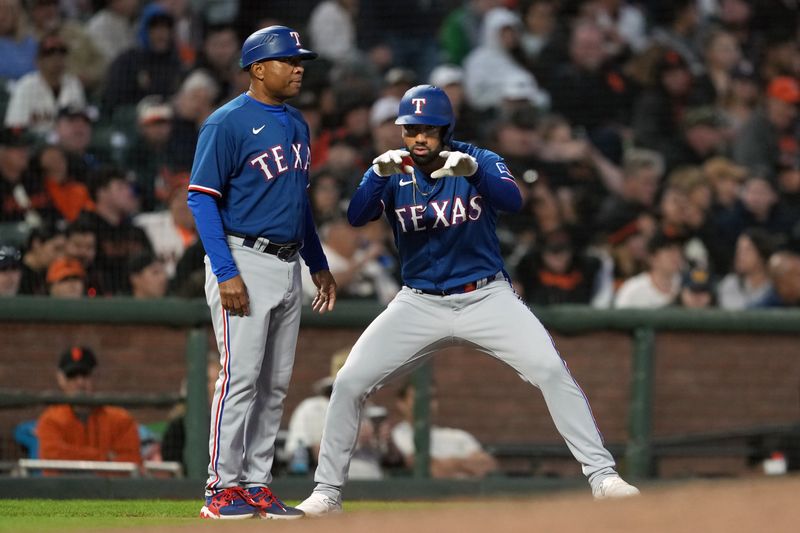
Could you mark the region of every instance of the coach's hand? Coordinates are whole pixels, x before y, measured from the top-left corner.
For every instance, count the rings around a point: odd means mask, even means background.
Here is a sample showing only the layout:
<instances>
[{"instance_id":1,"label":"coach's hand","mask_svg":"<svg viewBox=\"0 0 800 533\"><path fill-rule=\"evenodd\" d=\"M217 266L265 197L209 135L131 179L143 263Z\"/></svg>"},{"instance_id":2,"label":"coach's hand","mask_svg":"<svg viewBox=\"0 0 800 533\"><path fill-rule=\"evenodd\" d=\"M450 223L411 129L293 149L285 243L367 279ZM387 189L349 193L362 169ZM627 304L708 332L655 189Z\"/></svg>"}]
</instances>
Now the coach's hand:
<instances>
[{"instance_id":1,"label":"coach's hand","mask_svg":"<svg viewBox=\"0 0 800 533\"><path fill-rule=\"evenodd\" d=\"M222 307L230 313L236 316L245 316L249 315L249 298L246 287L240 274L232 278L218 284Z\"/></svg>"},{"instance_id":2,"label":"coach's hand","mask_svg":"<svg viewBox=\"0 0 800 533\"><path fill-rule=\"evenodd\" d=\"M403 159L409 157L410 153L405 150L390 150L373 159L373 169L376 174L383 177L387 177L395 174L408 173L413 173L413 168L406 162L405 165Z\"/></svg>"},{"instance_id":3,"label":"coach's hand","mask_svg":"<svg viewBox=\"0 0 800 533\"><path fill-rule=\"evenodd\" d=\"M478 164L475 158L467 154L457 151L440 151L439 157L444 158L445 162L443 166L431 174L431 178L438 179L447 176L462 176L466 177L471 176L478 170Z\"/></svg>"},{"instance_id":4,"label":"coach's hand","mask_svg":"<svg viewBox=\"0 0 800 533\"><path fill-rule=\"evenodd\" d=\"M336 299L336 290L337 286L333 276L328 270L322 270L312 274L312 279L317 288L317 293L312 303L312 309L322 314L328 311L332 311L334 307Z\"/></svg>"}]
</instances>

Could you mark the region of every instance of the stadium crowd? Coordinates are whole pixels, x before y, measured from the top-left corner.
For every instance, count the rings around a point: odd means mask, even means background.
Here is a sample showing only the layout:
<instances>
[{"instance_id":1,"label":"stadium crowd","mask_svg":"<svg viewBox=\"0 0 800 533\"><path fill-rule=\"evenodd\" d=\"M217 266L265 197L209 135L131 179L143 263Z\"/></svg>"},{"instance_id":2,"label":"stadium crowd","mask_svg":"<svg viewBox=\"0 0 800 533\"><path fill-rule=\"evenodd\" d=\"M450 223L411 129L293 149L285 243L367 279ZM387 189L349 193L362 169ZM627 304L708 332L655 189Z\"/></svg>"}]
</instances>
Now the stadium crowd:
<instances>
[{"instance_id":1,"label":"stadium crowd","mask_svg":"<svg viewBox=\"0 0 800 533\"><path fill-rule=\"evenodd\" d=\"M501 217L497 233L517 290L530 304L584 303L599 307L719 306L726 309L800 305L800 4L778 0L495 0L374 2L353 0L161 0L0 0L0 295L29 294L62 297L132 296L140 298L203 296L203 251L186 204L186 189L199 128L213 109L247 89L248 77L238 66L242 38L259 27L283 23L299 29L307 46L320 53L320 59L305 63L303 90L292 104L302 111L312 131L311 196L326 255L344 297L389 302L401 285L392 238L383 222L352 228L343 216L349 198L375 156L400 145L399 128L393 123L401 94L417 83L433 83L448 92L456 113L455 138L487 146L504 156L522 191L524 208Z\"/></svg>"}]
</instances>

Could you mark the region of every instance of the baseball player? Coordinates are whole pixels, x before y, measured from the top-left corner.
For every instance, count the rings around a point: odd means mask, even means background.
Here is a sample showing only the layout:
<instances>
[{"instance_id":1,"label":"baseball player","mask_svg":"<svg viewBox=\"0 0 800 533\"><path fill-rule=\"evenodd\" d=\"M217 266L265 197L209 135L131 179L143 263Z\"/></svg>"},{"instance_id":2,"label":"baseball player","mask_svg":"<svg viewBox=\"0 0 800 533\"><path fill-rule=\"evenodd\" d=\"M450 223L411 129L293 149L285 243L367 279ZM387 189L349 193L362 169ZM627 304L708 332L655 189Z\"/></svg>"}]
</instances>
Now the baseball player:
<instances>
[{"instance_id":1,"label":"baseball player","mask_svg":"<svg viewBox=\"0 0 800 533\"><path fill-rule=\"evenodd\" d=\"M299 93L303 74L302 60L315 58L318 54L303 48L298 33L284 26L269 26L250 35L243 44L240 66L249 72L250 89L213 112L201 128L190 180L188 201L206 252L206 294L220 355L221 368L212 403L209 447L210 461L201 518L230 519L254 517L289 519L302 517L302 512L283 504L269 489L277 431L292 371L301 311L301 271L298 254L306 261L318 290L311 307L322 313L334 308L336 287L317 235L306 190L310 163L309 128L299 112L283 102Z\"/></svg>"},{"instance_id":2,"label":"baseball player","mask_svg":"<svg viewBox=\"0 0 800 533\"><path fill-rule=\"evenodd\" d=\"M588 403L541 323L513 292L501 258L495 227L498 211L515 211L521 208L521 194L504 161L493 152L453 140L454 119L449 98L438 86L422 85L408 90L400 102L398 119L406 150L390 150L375 159L348 206L349 223L359 227L385 214L392 229L401 258L404 287L383 313L362 333L335 381L323 435L314 492L297 507L311 517L341 511L341 493L356 438L363 400L392 379L407 372L428 358L441 340L461 339L508 364L524 379L541 390L554 423L587 476L596 499L637 495L639 491L617 475L613 458L605 448Z\"/></svg>"}]
</instances>

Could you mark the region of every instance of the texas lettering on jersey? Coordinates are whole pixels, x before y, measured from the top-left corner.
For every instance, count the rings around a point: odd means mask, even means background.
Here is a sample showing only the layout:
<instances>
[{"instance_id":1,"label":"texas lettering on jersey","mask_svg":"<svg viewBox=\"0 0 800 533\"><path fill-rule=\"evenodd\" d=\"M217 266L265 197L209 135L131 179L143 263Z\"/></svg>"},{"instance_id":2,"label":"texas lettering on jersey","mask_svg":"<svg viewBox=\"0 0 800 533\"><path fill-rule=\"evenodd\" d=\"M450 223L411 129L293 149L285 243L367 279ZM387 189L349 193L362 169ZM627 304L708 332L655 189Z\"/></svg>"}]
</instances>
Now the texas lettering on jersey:
<instances>
[{"instance_id":1,"label":"texas lettering on jersey","mask_svg":"<svg viewBox=\"0 0 800 533\"><path fill-rule=\"evenodd\" d=\"M432 200L425 205L411 205L395 208L394 212L402 233L417 232L454 226L479 219L483 213L482 198L479 194L465 199L457 196L452 200Z\"/></svg>"},{"instance_id":2,"label":"texas lettering on jersey","mask_svg":"<svg viewBox=\"0 0 800 533\"><path fill-rule=\"evenodd\" d=\"M291 144L291 154L288 159L282 145L276 145L261 153L249 161L250 165L260 170L268 181L284 173L290 169L309 170L311 155L310 145L302 143Z\"/></svg>"}]
</instances>

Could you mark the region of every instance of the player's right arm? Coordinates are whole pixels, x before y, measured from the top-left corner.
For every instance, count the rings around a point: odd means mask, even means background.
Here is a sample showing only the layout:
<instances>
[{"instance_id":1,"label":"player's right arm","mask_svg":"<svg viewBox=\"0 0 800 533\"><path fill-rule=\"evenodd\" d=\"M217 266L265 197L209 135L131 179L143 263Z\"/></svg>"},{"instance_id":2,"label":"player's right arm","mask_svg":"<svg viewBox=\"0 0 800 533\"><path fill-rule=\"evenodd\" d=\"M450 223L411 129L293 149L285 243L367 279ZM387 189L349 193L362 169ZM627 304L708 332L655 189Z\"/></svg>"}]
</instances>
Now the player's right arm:
<instances>
[{"instance_id":1,"label":"player's right arm","mask_svg":"<svg viewBox=\"0 0 800 533\"><path fill-rule=\"evenodd\" d=\"M347 214L350 224L357 227L362 226L371 221L378 219L384 211L386 206L383 199L386 187L391 177L382 177L376 173L374 167L370 167L365 174L358 188L352 198L349 205Z\"/></svg>"},{"instance_id":2,"label":"player's right arm","mask_svg":"<svg viewBox=\"0 0 800 533\"><path fill-rule=\"evenodd\" d=\"M374 159L373 164L366 172L357 190L348 207L348 219L351 225L358 227L377 219L386 209L390 198L385 192L386 187L393 174L413 173L408 150L388 150Z\"/></svg>"},{"instance_id":3,"label":"player's right arm","mask_svg":"<svg viewBox=\"0 0 800 533\"><path fill-rule=\"evenodd\" d=\"M249 299L246 287L235 264L228 244L219 210L218 202L222 197L224 186L234 167L233 143L223 124L205 124L200 132L190 180L188 204L194 216L197 230L211 265L212 270L218 280L221 304L226 311L238 316L249 315Z\"/></svg>"}]
</instances>

